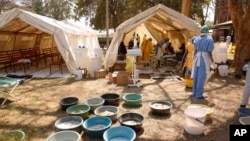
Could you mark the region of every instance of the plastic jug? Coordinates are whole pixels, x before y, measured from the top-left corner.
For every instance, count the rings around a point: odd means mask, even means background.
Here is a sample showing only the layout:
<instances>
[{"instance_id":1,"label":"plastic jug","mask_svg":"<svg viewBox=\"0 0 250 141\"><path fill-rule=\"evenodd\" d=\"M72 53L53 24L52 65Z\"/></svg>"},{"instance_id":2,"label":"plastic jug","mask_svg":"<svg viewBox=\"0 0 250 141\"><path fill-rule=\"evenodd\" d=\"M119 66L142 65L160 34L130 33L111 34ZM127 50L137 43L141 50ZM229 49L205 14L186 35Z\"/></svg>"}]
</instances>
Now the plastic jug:
<instances>
[{"instance_id":1,"label":"plastic jug","mask_svg":"<svg viewBox=\"0 0 250 141\"><path fill-rule=\"evenodd\" d=\"M219 43L215 43L214 45L214 49L213 54L215 63L219 64L221 63L225 64L227 60L227 49L229 46L229 44L225 42L221 42Z\"/></svg>"}]
</instances>

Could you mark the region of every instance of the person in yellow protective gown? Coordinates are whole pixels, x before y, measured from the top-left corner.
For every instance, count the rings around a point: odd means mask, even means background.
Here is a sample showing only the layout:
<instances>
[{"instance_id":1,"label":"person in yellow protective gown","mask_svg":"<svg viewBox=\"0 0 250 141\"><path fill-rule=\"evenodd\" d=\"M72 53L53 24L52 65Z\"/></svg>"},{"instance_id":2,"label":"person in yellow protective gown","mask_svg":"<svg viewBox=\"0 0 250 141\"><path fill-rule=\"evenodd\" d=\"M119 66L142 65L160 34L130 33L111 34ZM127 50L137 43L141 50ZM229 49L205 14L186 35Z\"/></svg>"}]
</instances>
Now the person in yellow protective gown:
<instances>
[{"instance_id":1,"label":"person in yellow protective gown","mask_svg":"<svg viewBox=\"0 0 250 141\"><path fill-rule=\"evenodd\" d=\"M139 60L143 60L148 61L150 60L150 54L154 49L152 41L152 38L148 38L148 40L146 40L145 45L143 42L141 48L142 56L139 57Z\"/></svg>"},{"instance_id":2,"label":"person in yellow protective gown","mask_svg":"<svg viewBox=\"0 0 250 141\"><path fill-rule=\"evenodd\" d=\"M185 69L185 73L186 87L190 88L192 87L192 83L191 74L193 65L193 61L194 45L193 43L195 38L194 36L191 40L191 41L188 42L185 47L187 52L185 63L183 66Z\"/></svg>"}]
</instances>

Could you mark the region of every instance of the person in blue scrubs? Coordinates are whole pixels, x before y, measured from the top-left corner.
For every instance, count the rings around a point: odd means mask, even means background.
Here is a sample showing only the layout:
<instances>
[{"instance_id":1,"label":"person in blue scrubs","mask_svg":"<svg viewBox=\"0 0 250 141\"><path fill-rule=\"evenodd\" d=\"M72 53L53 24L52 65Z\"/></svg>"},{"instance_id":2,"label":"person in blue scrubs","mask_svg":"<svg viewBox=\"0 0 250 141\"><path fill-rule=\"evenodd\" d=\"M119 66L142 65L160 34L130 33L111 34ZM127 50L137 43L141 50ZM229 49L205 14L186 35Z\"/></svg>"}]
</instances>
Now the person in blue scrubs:
<instances>
[{"instance_id":1,"label":"person in blue scrubs","mask_svg":"<svg viewBox=\"0 0 250 141\"><path fill-rule=\"evenodd\" d=\"M193 79L193 90L192 88L193 93L193 97L194 97L197 99L201 99L205 98L203 95L204 87L205 83L208 79L210 76L210 69L211 63L214 64L214 60L212 54L212 52L214 48L214 42L212 38L208 35L209 29L205 24L201 29L201 35L195 38L194 43L194 49L195 47L194 54L193 67L191 76Z\"/></svg>"}]
</instances>

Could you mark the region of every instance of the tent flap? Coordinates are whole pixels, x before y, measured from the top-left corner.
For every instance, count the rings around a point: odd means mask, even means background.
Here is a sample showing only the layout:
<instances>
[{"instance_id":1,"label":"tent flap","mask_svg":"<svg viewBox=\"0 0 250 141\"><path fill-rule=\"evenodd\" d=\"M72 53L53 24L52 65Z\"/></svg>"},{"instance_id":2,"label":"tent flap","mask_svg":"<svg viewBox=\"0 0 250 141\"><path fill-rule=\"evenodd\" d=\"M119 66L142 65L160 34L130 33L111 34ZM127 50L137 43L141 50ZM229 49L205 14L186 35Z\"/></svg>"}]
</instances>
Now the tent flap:
<instances>
[{"instance_id":1,"label":"tent flap","mask_svg":"<svg viewBox=\"0 0 250 141\"><path fill-rule=\"evenodd\" d=\"M182 14L171 9L161 4L159 4L144 11L125 21L116 28L116 32L113 34L113 38L111 43L107 51L107 53L104 59L104 65L106 69L113 66L116 61L118 48L121 41L123 41L125 44L127 46L134 33L139 35L141 39L145 34L148 38L152 38L154 44L167 37L171 40L170 41L175 49L178 50L178 48L190 38L199 34L200 32L200 24Z\"/></svg>"},{"instance_id":2,"label":"tent flap","mask_svg":"<svg viewBox=\"0 0 250 141\"><path fill-rule=\"evenodd\" d=\"M0 42L1 50L6 50L21 49L26 48L39 47L40 51L44 48L51 47L57 47L62 56L66 63L68 70L72 73L77 69L76 64L75 54L75 50L80 46L84 46L87 48L100 48L100 47L96 33L86 28L84 28L77 24L72 22L63 21L59 21L43 16L33 13L19 9L15 8L0 15L0 38L1 36Z\"/></svg>"}]
</instances>

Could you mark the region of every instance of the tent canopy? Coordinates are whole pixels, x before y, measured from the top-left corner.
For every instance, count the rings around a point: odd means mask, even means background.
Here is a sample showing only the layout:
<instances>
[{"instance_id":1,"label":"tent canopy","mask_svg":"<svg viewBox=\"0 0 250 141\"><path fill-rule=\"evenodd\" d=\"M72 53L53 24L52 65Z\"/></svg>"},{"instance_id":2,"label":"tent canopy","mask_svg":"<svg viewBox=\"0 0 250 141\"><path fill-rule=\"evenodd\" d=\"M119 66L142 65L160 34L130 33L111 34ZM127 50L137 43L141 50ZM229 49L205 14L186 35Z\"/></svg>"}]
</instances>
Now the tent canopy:
<instances>
[{"instance_id":1,"label":"tent canopy","mask_svg":"<svg viewBox=\"0 0 250 141\"><path fill-rule=\"evenodd\" d=\"M169 38L175 50L178 51L178 48L190 38L199 34L200 34L200 24L189 18L161 4L159 4L142 12L135 16L127 20L121 24L117 27L110 45L107 51L104 61L105 68L112 67L115 63L117 58L118 50L119 45L121 41L124 41L125 45L128 45L129 40L131 39L134 33L139 35L141 39L145 34L148 38L152 38L154 44L167 37Z\"/></svg>"},{"instance_id":2,"label":"tent canopy","mask_svg":"<svg viewBox=\"0 0 250 141\"><path fill-rule=\"evenodd\" d=\"M0 15L0 51L21 49L39 47L40 51L44 48L53 47L57 47L62 56L66 63L67 67L72 74L76 67L75 49L79 48L79 46L85 46L91 52L93 48L100 48L98 41L97 34L91 30L85 29L81 26L76 24L76 23L64 21L60 21L36 14L26 11L19 9L13 9Z\"/></svg>"}]
</instances>

